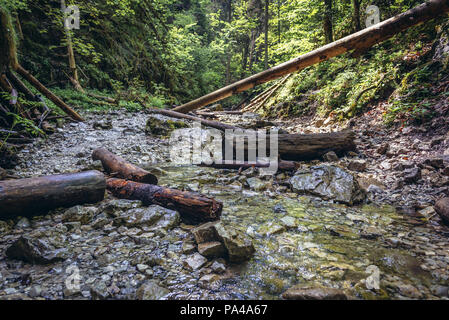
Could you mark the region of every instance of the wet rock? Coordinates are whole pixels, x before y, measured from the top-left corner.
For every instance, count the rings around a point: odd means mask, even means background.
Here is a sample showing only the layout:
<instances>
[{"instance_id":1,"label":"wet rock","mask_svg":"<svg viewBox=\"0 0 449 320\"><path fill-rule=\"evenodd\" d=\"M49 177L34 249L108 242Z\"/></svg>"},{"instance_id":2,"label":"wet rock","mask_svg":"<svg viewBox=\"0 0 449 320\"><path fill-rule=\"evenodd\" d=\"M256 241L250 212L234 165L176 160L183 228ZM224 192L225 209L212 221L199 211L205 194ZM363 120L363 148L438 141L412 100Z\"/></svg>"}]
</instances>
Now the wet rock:
<instances>
[{"instance_id":1,"label":"wet rock","mask_svg":"<svg viewBox=\"0 0 449 320\"><path fill-rule=\"evenodd\" d=\"M131 209L143 207L141 201L131 200L114 199L114 200L109 201L101 205L99 210L104 213L110 216L115 217L121 216L123 212L127 211Z\"/></svg>"},{"instance_id":2,"label":"wet rock","mask_svg":"<svg viewBox=\"0 0 449 320\"><path fill-rule=\"evenodd\" d=\"M111 120L106 120L102 121L97 121L93 123L93 127L94 129L105 130L109 130L113 128L113 125Z\"/></svg>"},{"instance_id":3,"label":"wet rock","mask_svg":"<svg viewBox=\"0 0 449 320\"><path fill-rule=\"evenodd\" d=\"M439 215L445 224L449 225L449 199L448 197L440 199L436 202L434 208L435 210Z\"/></svg>"},{"instance_id":4,"label":"wet rock","mask_svg":"<svg viewBox=\"0 0 449 320\"><path fill-rule=\"evenodd\" d=\"M40 297L43 291L41 286L40 285L36 285L32 287L29 292L28 295L32 298Z\"/></svg>"},{"instance_id":5,"label":"wet rock","mask_svg":"<svg viewBox=\"0 0 449 320\"><path fill-rule=\"evenodd\" d=\"M21 229L29 228L31 226L30 221L26 218L25 217L21 219L17 222L15 227Z\"/></svg>"},{"instance_id":6,"label":"wet rock","mask_svg":"<svg viewBox=\"0 0 449 320\"><path fill-rule=\"evenodd\" d=\"M289 300L347 300L347 296L343 291L338 289L321 287L319 286L315 287L311 286L298 285L289 289L282 294L282 298Z\"/></svg>"},{"instance_id":7,"label":"wet rock","mask_svg":"<svg viewBox=\"0 0 449 320\"><path fill-rule=\"evenodd\" d=\"M266 181L262 181L261 179L254 177L252 177L247 179L247 182L250 188L256 191L263 191L267 189L270 185L270 183Z\"/></svg>"},{"instance_id":8,"label":"wet rock","mask_svg":"<svg viewBox=\"0 0 449 320\"><path fill-rule=\"evenodd\" d=\"M79 222L84 225L89 224L91 221L96 211L96 207L90 207L77 206L70 208L65 211L62 217L62 222Z\"/></svg>"},{"instance_id":9,"label":"wet rock","mask_svg":"<svg viewBox=\"0 0 449 320\"><path fill-rule=\"evenodd\" d=\"M189 242L183 242L182 248L182 252L185 254L189 254L193 253L196 249L196 248L194 244Z\"/></svg>"},{"instance_id":10,"label":"wet rock","mask_svg":"<svg viewBox=\"0 0 449 320\"><path fill-rule=\"evenodd\" d=\"M371 226L368 226L363 228L360 234L361 237L367 239L374 240L378 238L382 235L383 232L379 229L375 227Z\"/></svg>"},{"instance_id":11,"label":"wet rock","mask_svg":"<svg viewBox=\"0 0 449 320\"><path fill-rule=\"evenodd\" d=\"M389 149L389 144L387 144L385 143L378 147L377 152L378 153L381 155L383 155L387 153Z\"/></svg>"},{"instance_id":12,"label":"wet rock","mask_svg":"<svg viewBox=\"0 0 449 320\"><path fill-rule=\"evenodd\" d=\"M339 167L328 165L323 165L319 166L315 166L305 170L298 170L290 180L291 188L296 192L302 194L306 193L318 196L326 200L332 200L350 205L362 202L366 198L366 194L360 187L354 176Z\"/></svg>"},{"instance_id":13,"label":"wet rock","mask_svg":"<svg viewBox=\"0 0 449 320\"><path fill-rule=\"evenodd\" d=\"M111 295L106 284L103 282L98 282L90 287L90 293L93 300L105 300L111 297Z\"/></svg>"},{"instance_id":14,"label":"wet rock","mask_svg":"<svg viewBox=\"0 0 449 320\"><path fill-rule=\"evenodd\" d=\"M410 184L415 183L419 180L421 179L421 169L417 167L409 169L408 169L404 171L403 180L405 183Z\"/></svg>"},{"instance_id":15,"label":"wet rock","mask_svg":"<svg viewBox=\"0 0 449 320\"><path fill-rule=\"evenodd\" d=\"M43 240L39 239L35 239L28 237L22 236L12 244L6 251L6 256L10 259L14 259L19 260L33 264L49 264L65 260L65 249L56 249L52 247L49 243Z\"/></svg>"},{"instance_id":16,"label":"wet rock","mask_svg":"<svg viewBox=\"0 0 449 320\"><path fill-rule=\"evenodd\" d=\"M250 259L255 251L252 241L239 231L235 229L225 225L221 223L214 225L217 233L227 250L229 261L234 262L240 262L245 261Z\"/></svg>"},{"instance_id":17,"label":"wet rock","mask_svg":"<svg viewBox=\"0 0 449 320\"><path fill-rule=\"evenodd\" d=\"M444 162L443 158L428 158L430 159L426 159L423 163L424 165L428 165L436 169L443 169L444 167Z\"/></svg>"},{"instance_id":18,"label":"wet rock","mask_svg":"<svg viewBox=\"0 0 449 320\"><path fill-rule=\"evenodd\" d=\"M208 258L214 258L221 257L225 254L226 250L221 242L214 241L216 242L209 242L198 244L198 252L202 255Z\"/></svg>"},{"instance_id":19,"label":"wet rock","mask_svg":"<svg viewBox=\"0 0 449 320\"><path fill-rule=\"evenodd\" d=\"M211 266L212 271L219 274L224 273L226 270L226 266L224 264L217 261L214 261L212 265Z\"/></svg>"},{"instance_id":20,"label":"wet rock","mask_svg":"<svg viewBox=\"0 0 449 320\"><path fill-rule=\"evenodd\" d=\"M113 223L115 226L138 227L149 226L154 227L151 229L160 229L169 230L177 226L180 222L180 216L178 212L168 209L162 207L157 205L152 205L146 208L138 208L132 209L123 214L119 217L114 219Z\"/></svg>"},{"instance_id":21,"label":"wet rock","mask_svg":"<svg viewBox=\"0 0 449 320\"><path fill-rule=\"evenodd\" d=\"M184 260L183 264L185 268L191 270L195 271L199 269L204 266L207 262L207 259L200 254L199 253L195 253L195 254L189 257L185 260Z\"/></svg>"},{"instance_id":22,"label":"wet rock","mask_svg":"<svg viewBox=\"0 0 449 320\"><path fill-rule=\"evenodd\" d=\"M361 172L365 171L367 167L367 162L363 160L354 160L349 163L347 168L352 171Z\"/></svg>"},{"instance_id":23,"label":"wet rock","mask_svg":"<svg viewBox=\"0 0 449 320\"><path fill-rule=\"evenodd\" d=\"M432 293L437 296L440 297L449 297L449 287L445 286L436 285L438 286L432 286Z\"/></svg>"},{"instance_id":24,"label":"wet rock","mask_svg":"<svg viewBox=\"0 0 449 320\"><path fill-rule=\"evenodd\" d=\"M298 223L294 217L288 216L286 216L282 218L281 217L280 221L283 226L284 226L288 229L296 228L298 227Z\"/></svg>"},{"instance_id":25,"label":"wet rock","mask_svg":"<svg viewBox=\"0 0 449 320\"><path fill-rule=\"evenodd\" d=\"M218 275L214 274L208 274L206 275L205 275L199 279L199 285L203 288L208 288L208 285L219 280L220 278Z\"/></svg>"},{"instance_id":26,"label":"wet rock","mask_svg":"<svg viewBox=\"0 0 449 320\"><path fill-rule=\"evenodd\" d=\"M145 133L149 135L164 136L169 136L171 132L177 129L188 128L189 126L188 124L182 121L176 121L166 118L155 115L156 116L150 116L146 123Z\"/></svg>"},{"instance_id":27,"label":"wet rock","mask_svg":"<svg viewBox=\"0 0 449 320\"><path fill-rule=\"evenodd\" d=\"M333 151L331 151L323 155L323 160L327 162L334 162L339 160L339 158L337 154Z\"/></svg>"},{"instance_id":28,"label":"wet rock","mask_svg":"<svg viewBox=\"0 0 449 320\"><path fill-rule=\"evenodd\" d=\"M218 241L219 239L218 235L216 231L215 226L218 222L210 222L201 225L191 230L197 244L201 244L201 243Z\"/></svg>"}]
</instances>

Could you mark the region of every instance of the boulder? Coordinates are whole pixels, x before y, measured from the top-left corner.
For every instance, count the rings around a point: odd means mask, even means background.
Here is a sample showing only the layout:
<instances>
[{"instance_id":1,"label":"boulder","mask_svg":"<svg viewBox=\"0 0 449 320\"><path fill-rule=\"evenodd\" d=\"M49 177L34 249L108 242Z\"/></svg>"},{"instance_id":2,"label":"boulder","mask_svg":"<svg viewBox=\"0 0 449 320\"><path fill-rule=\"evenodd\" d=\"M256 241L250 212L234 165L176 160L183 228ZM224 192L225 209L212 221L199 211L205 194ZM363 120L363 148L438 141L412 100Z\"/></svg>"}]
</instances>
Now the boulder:
<instances>
[{"instance_id":1,"label":"boulder","mask_svg":"<svg viewBox=\"0 0 449 320\"><path fill-rule=\"evenodd\" d=\"M409 169L408 169L404 171L403 179L405 183L410 184L415 183L419 180L420 180L422 176L421 173L421 169L417 167Z\"/></svg>"},{"instance_id":2,"label":"boulder","mask_svg":"<svg viewBox=\"0 0 449 320\"><path fill-rule=\"evenodd\" d=\"M136 292L136 298L139 300L159 300L170 292L169 290L160 286L159 285L156 281L152 280L149 280L146 282L141 286L139 288Z\"/></svg>"},{"instance_id":3,"label":"boulder","mask_svg":"<svg viewBox=\"0 0 449 320\"><path fill-rule=\"evenodd\" d=\"M318 286L317 287L311 286L298 285L289 289L282 294L282 298L289 300L347 300L346 294L341 290L337 289Z\"/></svg>"},{"instance_id":4,"label":"boulder","mask_svg":"<svg viewBox=\"0 0 449 320\"><path fill-rule=\"evenodd\" d=\"M168 209L162 207L157 205L152 205L145 208L137 208L131 209L122 214L121 216L114 219L113 224L116 226L137 227L141 227L145 226L149 227L153 227L153 229L160 229L169 230L177 226L180 222L180 216L178 212Z\"/></svg>"},{"instance_id":5,"label":"boulder","mask_svg":"<svg viewBox=\"0 0 449 320\"><path fill-rule=\"evenodd\" d=\"M324 161L331 162L338 161L339 159L338 155L333 151L331 151L323 155L323 157Z\"/></svg>"},{"instance_id":6,"label":"boulder","mask_svg":"<svg viewBox=\"0 0 449 320\"><path fill-rule=\"evenodd\" d=\"M215 224L216 226L217 222L208 222L192 229L191 231L194 237L197 244L201 244L201 243L218 241L219 239L218 235L215 229Z\"/></svg>"},{"instance_id":7,"label":"boulder","mask_svg":"<svg viewBox=\"0 0 449 320\"><path fill-rule=\"evenodd\" d=\"M6 256L10 259L14 259L19 260L33 264L49 264L65 260L66 249L56 249L51 246L47 241L40 239L36 239L24 236L22 236L14 242L11 246L7 248L6 252Z\"/></svg>"},{"instance_id":8,"label":"boulder","mask_svg":"<svg viewBox=\"0 0 449 320\"><path fill-rule=\"evenodd\" d=\"M249 260L255 251L252 241L239 231L235 229L228 227L221 223L215 224L215 229L219 237L226 248L228 255L229 261L234 262L240 262L244 261Z\"/></svg>"},{"instance_id":9,"label":"boulder","mask_svg":"<svg viewBox=\"0 0 449 320\"><path fill-rule=\"evenodd\" d=\"M351 171L362 172L366 170L367 166L367 162L363 160L354 160L349 163L347 168Z\"/></svg>"},{"instance_id":10,"label":"boulder","mask_svg":"<svg viewBox=\"0 0 449 320\"><path fill-rule=\"evenodd\" d=\"M449 225L449 198L447 197L445 198L443 198L437 201L434 207L435 210L439 215L445 224Z\"/></svg>"},{"instance_id":11,"label":"boulder","mask_svg":"<svg viewBox=\"0 0 449 320\"><path fill-rule=\"evenodd\" d=\"M188 124L182 121L177 121L169 119L160 115L153 115L148 118L146 125L145 133L149 135L164 136L170 136L171 132L177 129L188 128L189 126Z\"/></svg>"},{"instance_id":12,"label":"boulder","mask_svg":"<svg viewBox=\"0 0 449 320\"><path fill-rule=\"evenodd\" d=\"M355 177L346 171L338 167L330 165L322 165L318 166L315 166L308 169L299 169L290 180L290 184L293 190L294 191L301 194L309 194L318 196L326 200L332 200L350 205L362 202L366 198L366 194L360 187Z\"/></svg>"}]
</instances>

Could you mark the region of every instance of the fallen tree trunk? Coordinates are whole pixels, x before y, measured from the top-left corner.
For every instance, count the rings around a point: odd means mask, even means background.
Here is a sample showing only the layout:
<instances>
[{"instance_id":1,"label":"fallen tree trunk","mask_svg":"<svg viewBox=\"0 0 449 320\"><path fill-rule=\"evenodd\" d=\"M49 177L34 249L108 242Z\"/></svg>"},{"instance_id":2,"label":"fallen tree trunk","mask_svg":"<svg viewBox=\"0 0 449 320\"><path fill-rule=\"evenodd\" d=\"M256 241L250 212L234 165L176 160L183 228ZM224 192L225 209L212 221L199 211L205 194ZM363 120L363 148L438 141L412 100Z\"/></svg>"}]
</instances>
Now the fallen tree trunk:
<instances>
[{"instance_id":1,"label":"fallen tree trunk","mask_svg":"<svg viewBox=\"0 0 449 320\"><path fill-rule=\"evenodd\" d=\"M103 148L98 149L94 150L92 156L93 160L100 160L106 172L113 176L120 178L137 182L157 185L158 181L157 177L147 171L132 164L131 164L120 157Z\"/></svg>"},{"instance_id":2,"label":"fallen tree trunk","mask_svg":"<svg viewBox=\"0 0 449 320\"><path fill-rule=\"evenodd\" d=\"M251 167L258 168L266 168L270 166L270 163L258 162L254 163L246 162L237 162L235 161L231 163L223 162L218 162L211 164L201 164L200 166L206 167L210 167L218 169L228 169L235 170L253 168ZM291 161L287 161L280 160L278 163L278 170L283 171L292 171L298 169L298 163Z\"/></svg>"},{"instance_id":3,"label":"fallen tree trunk","mask_svg":"<svg viewBox=\"0 0 449 320\"><path fill-rule=\"evenodd\" d=\"M76 111L71 108L35 78L26 70L20 65L17 65L16 71L36 88L40 92L50 100L72 118L77 121L83 122L84 120Z\"/></svg>"},{"instance_id":4,"label":"fallen tree trunk","mask_svg":"<svg viewBox=\"0 0 449 320\"><path fill-rule=\"evenodd\" d=\"M200 122L202 125L214 128L224 131L228 129L238 129L240 128L234 126L214 121L207 120L197 117L177 112L172 110L156 109L149 109L149 112L164 115L170 117L181 119L184 119L193 121Z\"/></svg>"},{"instance_id":5,"label":"fallen tree trunk","mask_svg":"<svg viewBox=\"0 0 449 320\"><path fill-rule=\"evenodd\" d=\"M268 155L269 154L271 158L279 156L284 160L299 161L319 159L328 152L332 151L341 156L350 151L356 151L356 146L354 142L354 132L347 130L339 132L315 134L278 134L278 155L272 155L270 148L271 143L269 133L266 139L267 150L262 156ZM233 141L234 155L238 153L238 149L243 149L243 153L247 160L248 148L248 141L246 141L240 145L236 145ZM230 137L225 137L225 144L231 144ZM252 149L256 146L256 142L251 142ZM225 160L231 160L233 159L225 158Z\"/></svg>"},{"instance_id":6,"label":"fallen tree trunk","mask_svg":"<svg viewBox=\"0 0 449 320\"><path fill-rule=\"evenodd\" d=\"M60 207L68 207L88 203L92 204L103 200L106 187L106 183L104 175L96 170L77 173L47 176L16 180L0 181L0 218L5 218L15 216L27 216L44 213Z\"/></svg>"},{"instance_id":7,"label":"fallen tree trunk","mask_svg":"<svg viewBox=\"0 0 449 320\"><path fill-rule=\"evenodd\" d=\"M141 200L145 206L154 204L178 211L183 218L190 222L198 223L219 220L223 205L214 199L197 193L187 192L155 185L145 184L113 178L107 180L107 188L115 196L122 199L137 200Z\"/></svg>"},{"instance_id":8,"label":"fallen tree trunk","mask_svg":"<svg viewBox=\"0 0 449 320\"><path fill-rule=\"evenodd\" d=\"M197 99L180 106L172 110L179 112L186 113L252 88L258 85L281 77L288 74L299 71L307 67L330 59L331 58L353 50L357 51L371 47L409 28L423 23L444 14L449 11L449 0L431 0L403 13L373 26L341 39L294 59L237 82Z\"/></svg>"}]
</instances>

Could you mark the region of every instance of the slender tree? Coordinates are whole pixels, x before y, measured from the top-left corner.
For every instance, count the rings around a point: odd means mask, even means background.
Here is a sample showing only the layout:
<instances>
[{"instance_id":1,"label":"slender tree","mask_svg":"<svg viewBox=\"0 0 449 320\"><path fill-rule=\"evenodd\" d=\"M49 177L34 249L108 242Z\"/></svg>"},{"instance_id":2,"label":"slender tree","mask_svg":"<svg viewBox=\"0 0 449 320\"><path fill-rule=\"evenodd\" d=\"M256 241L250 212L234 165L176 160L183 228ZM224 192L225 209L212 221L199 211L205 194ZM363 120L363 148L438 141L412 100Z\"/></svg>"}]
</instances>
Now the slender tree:
<instances>
[{"instance_id":1,"label":"slender tree","mask_svg":"<svg viewBox=\"0 0 449 320\"><path fill-rule=\"evenodd\" d=\"M265 69L268 69L268 42L269 24L269 6L270 2L269 0L265 0L265 17L264 22L265 40L265 59L264 61L265 65Z\"/></svg>"},{"instance_id":2,"label":"slender tree","mask_svg":"<svg viewBox=\"0 0 449 320\"><path fill-rule=\"evenodd\" d=\"M352 0L353 10L353 19L354 31L356 32L361 30L360 15L360 0Z\"/></svg>"},{"instance_id":3,"label":"slender tree","mask_svg":"<svg viewBox=\"0 0 449 320\"><path fill-rule=\"evenodd\" d=\"M324 0L325 7L323 24L325 36L325 40L327 44L333 42L333 35L332 14L332 0Z\"/></svg>"}]
</instances>

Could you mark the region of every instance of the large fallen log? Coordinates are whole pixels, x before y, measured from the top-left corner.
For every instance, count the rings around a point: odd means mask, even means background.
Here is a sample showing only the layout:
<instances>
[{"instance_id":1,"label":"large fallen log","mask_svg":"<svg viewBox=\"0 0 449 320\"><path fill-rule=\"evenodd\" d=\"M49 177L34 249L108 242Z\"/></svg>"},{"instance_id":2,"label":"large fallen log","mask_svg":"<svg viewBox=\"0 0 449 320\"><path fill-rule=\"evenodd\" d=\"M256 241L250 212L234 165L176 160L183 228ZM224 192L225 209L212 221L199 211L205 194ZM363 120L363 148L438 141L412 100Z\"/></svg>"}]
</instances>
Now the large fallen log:
<instances>
[{"instance_id":1,"label":"large fallen log","mask_svg":"<svg viewBox=\"0 0 449 320\"><path fill-rule=\"evenodd\" d=\"M93 160L100 160L106 172L112 176L120 178L137 182L152 184L157 184L158 180L156 176L147 171L132 164L131 164L120 157L103 148L95 149L92 155Z\"/></svg>"},{"instance_id":2,"label":"large fallen log","mask_svg":"<svg viewBox=\"0 0 449 320\"><path fill-rule=\"evenodd\" d=\"M278 134L278 155L284 160L290 160L297 161L318 159L328 152L333 151L339 155L342 155L346 152L357 150L354 140L354 132L347 130L339 132L314 134ZM202 125L218 129L222 131L231 130L243 130L245 129L215 121L211 121L170 110L150 109L150 113L156 113L165 115L171 117L190 120L200 122ZM267 139L267 156L269 153L269 136ZM247 143L245 143L244 149L244 153L247 154Z\"/></svg>"},{"instance_id":3,"label":"large fallen log","mask_svg":"<svg viewBox=\"0 0 449 320\"><path fill-rule=\"evenodd\" d=\"M14 216L28 216L36 214L46 213L50 210L61 207L70 207L76 205L89 203L92 204L103 200L105 194L106 182L104 175L96 170L77 173L47 176L15 180L0 181L0 218L8 218Z\"/></svg>"},{"instance_id":4,"label":"large fallen log","mask_svg":"<svg viewBox=\"0 0 449 320\"><path fill-rule=\"evenodd\" d=\"M85 120L74 110L61 100L61 99L48 89L33 76L26 70L20 65L18 65L15 71L17 72L29 82L40 92L60 108L73 119L81 122Z\"/></svg>"},{"instance_id":5,"label":"large fallen log","mask_svg":"<svg viewBox=\"0 0 449 320\"><path fill-rule=\"evenodd\" d=\"M172 110L179 112L185 113L221 100L254 87L260 84L265 83L291 73L299 71L309 66L326 61L334 57L353 50L358 51L372 47L372 46L392 37L413 26L418 25L442 15L449 11L449 0L431 0L403 13L373 26L336 41L306 54L247 78L213 92L209 94L180 106Z\"/></svg>"},{"instance_id":6,"label":"large fallen log","mask_svg":"<svg viewBox=\"0 0 449 320\"><path fill-rule=\"evenodd\" d=\"M197 193L187 192L155 185L145 184L113 178L107 180L107 188L117 198L133 200L141 200L144 205L150 205L154 204L178 211L183 219L193 223L198 223L219 220L223 205L214 199Z\"/></svg>"}]
</instances>

